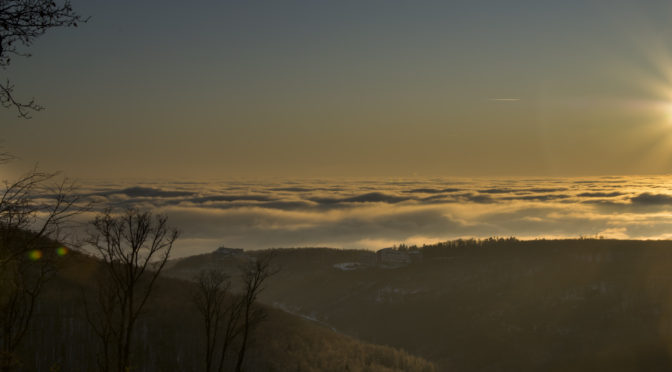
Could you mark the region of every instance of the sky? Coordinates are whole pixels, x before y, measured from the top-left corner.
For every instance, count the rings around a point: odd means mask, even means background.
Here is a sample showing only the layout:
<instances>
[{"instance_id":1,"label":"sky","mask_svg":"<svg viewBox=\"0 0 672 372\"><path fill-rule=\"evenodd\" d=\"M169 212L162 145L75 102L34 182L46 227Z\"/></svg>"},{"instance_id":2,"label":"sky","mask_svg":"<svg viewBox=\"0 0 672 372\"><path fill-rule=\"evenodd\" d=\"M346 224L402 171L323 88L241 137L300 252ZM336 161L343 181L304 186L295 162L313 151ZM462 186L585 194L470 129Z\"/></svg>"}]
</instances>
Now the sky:
<instances>
[{"instance_id":1,"label":"sky","mask_svg":"<svg viewBox=\"0 0 672 372\"><path fill-rule=\"evenodd\" d=\"M34 164L81 179L234 179L293 177L445 177L571 176L661 174L672 173L672 5L669 1L544 1L396 1L392 0L216 1L74 1L73 7L91 20L77 28L50 31L29 48L32 58L15 58L10 68L0 73L15 82L18 97L34 98L47 109L24 121L11 110L0 111L4 148L21 158L2 170L17 172Z\"/></svg>"}]
</instances>

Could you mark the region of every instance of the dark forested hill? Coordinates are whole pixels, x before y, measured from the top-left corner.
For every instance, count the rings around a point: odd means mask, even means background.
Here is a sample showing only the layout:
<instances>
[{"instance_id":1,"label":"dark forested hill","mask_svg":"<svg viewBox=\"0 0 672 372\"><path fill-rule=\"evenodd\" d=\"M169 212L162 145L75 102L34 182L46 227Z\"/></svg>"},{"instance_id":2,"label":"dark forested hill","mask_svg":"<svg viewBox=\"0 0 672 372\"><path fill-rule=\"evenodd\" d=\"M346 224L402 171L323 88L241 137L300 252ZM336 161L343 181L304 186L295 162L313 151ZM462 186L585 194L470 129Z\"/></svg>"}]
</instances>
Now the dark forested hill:
<instances>
[{"instance_id":1,"label":"dark forested hill","mask_svg":"<svg viewBox=\"0 0 672 372\"><path fill-rule=\"evenodd\" d=\"M323 249L297 249L275 250L276 263L283 268L269 283L261 299L268 304L327 324L340 332L371 342L399 347L437 363L442 370L667 370L672 368L672 241L629 241L592 239L523 241L505 239L499 240L449 242L420 248L422 259L406 264L377 264L364 252ZM171 270L174 276L186 271L186 266L175 265ZM216 265L227 265L227 259L222 258Z\"/></svg>"},{"instance_id":2,"label":"dark forested hill","mask_svg":"<svg viewBox=\"0 0 672 372\"><path fill-rule=\"evenodd\" d=\"M277 309L266 308L267 318L255 330L244 370L251 371L432 371L436 368L427 361L391 347L370 344L336 332L323 325ZM20 354L23 371L99 371L96 359L98 341L88 323L82 300L83 295L95 300L95 274L99 267L97 260L72 251L61 261L58 273L50 280L41 297L28 334ZM204 342L201 321L191 300L194 289L193 283L171 278L160 278L155 291L139 322L135 336L134 371L203 371Z\"/></svg>"}]
</instances>

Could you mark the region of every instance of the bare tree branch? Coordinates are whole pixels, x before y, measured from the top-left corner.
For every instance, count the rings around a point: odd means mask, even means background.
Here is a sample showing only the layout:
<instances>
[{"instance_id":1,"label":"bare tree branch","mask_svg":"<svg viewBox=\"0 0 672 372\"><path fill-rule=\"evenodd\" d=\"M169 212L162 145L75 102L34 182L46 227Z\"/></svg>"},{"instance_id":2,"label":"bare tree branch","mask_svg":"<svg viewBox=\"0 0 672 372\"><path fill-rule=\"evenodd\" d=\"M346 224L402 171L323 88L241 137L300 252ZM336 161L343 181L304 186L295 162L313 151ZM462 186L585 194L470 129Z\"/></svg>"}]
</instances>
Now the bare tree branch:
<instances>
[{"instance_id":1,"label":"bare tree branch","mask_svg":"<svg viewBox=\"0 0 672 372\"><path fill-rule=\"evenodd\" d=\"M220 328L223 322L231 323L231 319L236 317L233 311L233 306L225 306L225 302L229 299L230 282L228 276L222 272L217 270L208 270L200 273L196 278L196 290L192 299L203 320L206 344L205 351L205 372L211 372L213 367L214 358L216 354L217 347L221 337ZM225 355L232 334L227 326L224 335L222 355Z\"/></svg>"},{"instance_id":2,"label":"bare tree branch","mask_svg":"<svg viewBox=\"0 0 672 372\"><path fill-rule=\"evenodd\" d=\"M35 39L43 35L50 29L60 27L77 27L79 23L84 23L89 19L84 19L73 10L70 1L67 0L61 3L51 0L0 0L0 67L4 70L10 65L13 56L30 57L30 54L21 49L31 47ZM4 83L0 83L0 105L6 108L15 107L20 118L30 118L30 112L43 110L43 106L36 103L34 99L23 101L16 98L14 94L14 85L7 79Z\"/></svg>"},{"instance_id":3,"label":"bare tree branch","mask_svg":"<svg viewBox=\"0 0 672 372\"><path fill-rule=\"evenodd\" d=\"M177 230L168 227L166 217L161 215L154 216L149 212L142 212L136 209L131 208L119 215L114 215L109 209L92 221L94 231L89 241L103 261L103 275L99 283L99 296L98 325L93 328L101 340L101 370L126 371L131 368L133 332L134 326L152 291L154 284L168 259L174 242L178 236Z\"/></svg>"},{"instance_id":4,"label":"bare tree branch","mask_svg":"<svg viewBox=\"0 0 672 372\"><path fill-rule=\"evenodd\" d=\"M41 172L36 168L13 182L5 182L4 187L0 193L0 371L10 371L18 361L14 354L25 335L31 321L37 299L44 284L55 270L57 257L56 248L60 246L56 240L68 219L83 210L79 204L79 199L72 183L65 180L50 187L49 183L57 174Z\"/></svg>"},{"instance_id":5,"label":"bare tree branch","mask_svg":"<svg viewBox=\"0 0 672 372\"><path fill-rule=\"evenodd\" d=\"M36 103L34 98L32 98L26 102L21 102L14 97L14 85L10 83L7 79L5 83L0 83L0 103L4 108L8 108L15 107L17 111L19 118L29 119L31 118L30 113L32 111L40 111L44 109L44 107Z\"/></svg>"},{"instance_id":6,"label":"bare tree branch","mask_svg":"<svg viewBox=\"0 0 672 372\"><path fill-rule=\"evenodd\" d=\"M242 372L248 342L252 331L265 317L265 313L257 307L256 301L259 295L263 291L265 281L271 276L277 273L278 269L272 266L273 256L273 252L271 251L259 255L252 261L241 267L242 272L243 292L241 299L241 318L242 322L241 329L242 338L237 358L235 372Z\"/></svg>"}]
</instances>

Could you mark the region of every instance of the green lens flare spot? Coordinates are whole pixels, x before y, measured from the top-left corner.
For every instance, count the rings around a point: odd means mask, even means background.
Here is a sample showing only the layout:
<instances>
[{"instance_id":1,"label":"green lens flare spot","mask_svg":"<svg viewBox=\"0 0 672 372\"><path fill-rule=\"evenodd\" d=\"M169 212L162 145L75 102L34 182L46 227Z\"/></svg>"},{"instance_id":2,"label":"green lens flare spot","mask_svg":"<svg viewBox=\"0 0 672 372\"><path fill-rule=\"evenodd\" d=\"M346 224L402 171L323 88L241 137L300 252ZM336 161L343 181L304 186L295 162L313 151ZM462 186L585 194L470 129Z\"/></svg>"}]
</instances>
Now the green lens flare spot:
<instances>
[{"instance_id":1,"label":"green lens flare spot","mask_svg":"<svg viewBox=\"0 0 672 372\"><path fill-rule=\"evenodd\" d=\"M68 254L68 248L64 247L60 247L56 249L56 254L61 257L62 257Z\"/></svg>"},{"instance_id":2,"label":"green lens flare spot","mask_svg":"<svg viewBox=\"0 0 672 372\"><path fill-rule=\"evenodd\" d=\"M43 254L41 250L32 250L28 252L28 258L31 260L36 261L42 258Z\"/></svg>"}]
</instances>

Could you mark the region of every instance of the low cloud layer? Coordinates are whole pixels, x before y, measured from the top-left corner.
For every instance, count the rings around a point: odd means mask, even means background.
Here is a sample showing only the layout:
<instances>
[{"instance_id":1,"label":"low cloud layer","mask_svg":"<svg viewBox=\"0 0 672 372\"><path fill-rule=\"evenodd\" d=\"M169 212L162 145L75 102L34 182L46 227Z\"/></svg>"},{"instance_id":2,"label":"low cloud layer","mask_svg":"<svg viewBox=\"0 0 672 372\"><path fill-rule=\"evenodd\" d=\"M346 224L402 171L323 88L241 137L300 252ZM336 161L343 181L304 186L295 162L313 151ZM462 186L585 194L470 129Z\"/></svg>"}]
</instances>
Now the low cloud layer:
<instances>
[{"instance_id":1,"label":"low cloud layer","mask_svg":"<svg viewBox=\"0 0 672 372\"><path fill-rule=\"evenodd\" d=\"M119 208L134 206L151 209L168 215L170 222L183 232L175 252L179 256L201 253L213 250L222 245L250 249L277 247L321 246L374 249L401 243L420 244L465 237L515 236L520 238L598 236L621 238L648 238L655 239L672 237L672 189L666 187L669 181L666 177L633 178L629 177L617 178L612 177L603 179L465 180L436 179L426 180L314 180L310 181L175 183L149 184L145 183L87 184L82 193L100 209L110 205Z\"/></svg>"}]
</instances>

